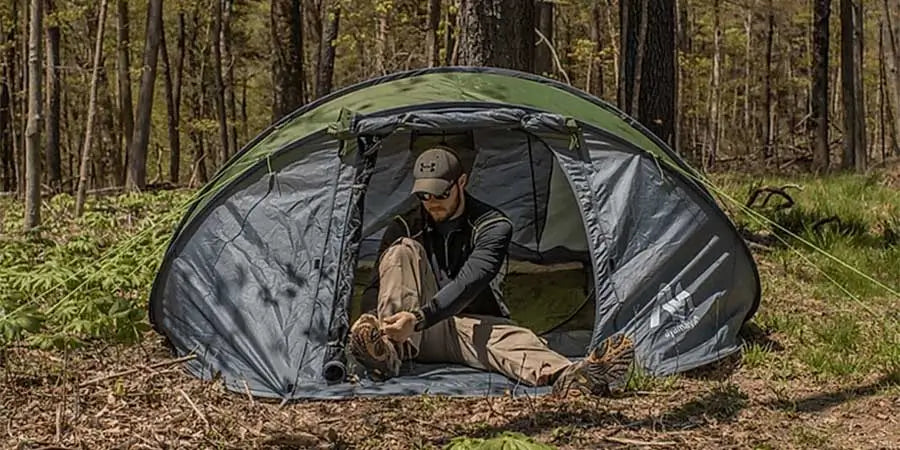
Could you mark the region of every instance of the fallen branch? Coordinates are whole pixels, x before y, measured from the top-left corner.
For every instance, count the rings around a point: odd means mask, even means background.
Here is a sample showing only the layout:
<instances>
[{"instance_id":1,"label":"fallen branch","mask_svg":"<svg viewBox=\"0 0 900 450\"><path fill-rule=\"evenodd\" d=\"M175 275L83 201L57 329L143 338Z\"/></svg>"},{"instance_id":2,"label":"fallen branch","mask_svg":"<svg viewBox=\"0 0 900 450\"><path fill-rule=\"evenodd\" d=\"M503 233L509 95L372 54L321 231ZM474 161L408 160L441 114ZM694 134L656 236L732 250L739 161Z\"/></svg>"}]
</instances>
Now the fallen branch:
<instances>
[{"instance_id":1,"label":"fallen branch","mask_svg":"<svg viewBox=\"0 0 900 450\"><path fill-rule=\"evenodd\" d=\"M766 186L755 189L751 194L746 204L746 208L751 208L755 204L758 197L764 193L767 194L760 206L765 207L773 196L779 196L785 199L786 203L779 205L776 209L784 209L789 208L795 204L795 202L791 196L786 192L787 189L792 188L802 190L802 186L792 184L779 187Z\"/></svg>"},{"instance_id":2,"label":"fallen branch","mask_svg":"<svg viewBox=\"0 0 900 450\"><path fill-rule=\"evenodd\" d=\"M85 387L103 382L111 379L131 375L143 371L165 367L194 359L197 355L191 354L186 356L174 359L153 364L149 366L143 366L136 368L88 380L79 384L79 388Z\"/></svg>"},{"instance_id":3,"label":"fallen branch","mask_svg":"<svg viewBox=\"0 0 900 450\"><path fill-rule=\"evenodd\" d=\"M601 439L611 442L625 445L646 446L674 446L679 443L672 441L645 441L623 438L619 438L611 436L606 436Z\"/></svg>"},{"instance_id":4,"label":"fallen branch","mask_svg":"<svg viewBox=\"0 0 900 450\"><path fill-rule=\"evenodd\" d=\"M829 217L821 219L815 222L812 226L812 230L817 233L820 231L821 227L829 223L836 223L839 225L842 223L839 217L835 215Z\"/></svg>"}]
</instances>

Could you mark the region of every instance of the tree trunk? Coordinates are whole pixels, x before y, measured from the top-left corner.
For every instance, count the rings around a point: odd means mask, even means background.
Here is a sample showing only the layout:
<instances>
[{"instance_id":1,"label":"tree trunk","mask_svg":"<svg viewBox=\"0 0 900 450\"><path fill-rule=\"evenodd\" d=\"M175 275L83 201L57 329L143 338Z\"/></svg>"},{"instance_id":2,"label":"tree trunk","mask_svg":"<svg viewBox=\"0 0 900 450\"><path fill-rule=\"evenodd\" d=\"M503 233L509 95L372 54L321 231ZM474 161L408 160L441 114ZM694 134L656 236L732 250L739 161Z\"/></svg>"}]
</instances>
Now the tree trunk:
<instances>
[{"instance_id":1,"label":"tree trunk","mask_svg":"<svg viewBox=\"0 0 900 450\"><path fill-rule=\"evenodd\" d=\"M590 59L588 71L588 79L586 83L586 90L598 98L602 98L604 94L603 66L601 57L604 46L602 36L603 22L601 3L602 0L594 0L591 12L590 29L590 38L594 48Z\"/></svg>"},{"instance_id":2,"label":"tree trunk","mask_svg":"<svg viewBox=\"0 0 900 450\"><path fill-rule=\"evenodd\" d=\"M191 99L192 116L198 119L206 119L205 102L206 70L206 60L205 47L201 47L195 37L199 34L199 16L195 13L192 18L193 25L191 41L193 45L191 53L190 72L196 74L195 81L187 91ZM207 166L207 157L205 141L205 131L200 127L192 126L189 133L193 143L193 159L188 186L195 187L198 183L203 184L208 181Z\"/></svg>"},{"instance_id":3,"label":"tree trunk","mask_svg":"<svg viewBox=\"0 0 900 450\"><path fill-rule=\"evenodd\" d=\"M830 36L829 32L830 0L815 0L814 7L813 55L811 71L813 75L812 104L812 113L810 119L814 126L813 147L813 170L817 172L827 172L829 168L829 152L828 131L829 123L828 110L829 40Z\"/></svg>"},{"instance_id":4,"label":"tree trunk","mask_svg":"<svg viewBox=\"0 0 900 450\"><path fill-rule=\"evenodd\" d=\"M509 0L483 0L479 1L463 1L460 12L460 32L459 53L460 63L464 65L499 67L529 72L533 71L534 66L535 18L533 1Z\"/></svg>"},{"instance_id":5,"label":"tree trunk","mask_svg":"<svg viewBox=\"0 0 900 450\"><path fill-rule=\"evenodd\" d=\"M763 134L764 139L763 158L766 159L773 157L774 134L772 113L772 75L773 46L775 27L775 20L772 0L768 0L768 21L766 51L765 98L765 107L763 125L764 129Z\"/></svg>"},{"instance_id":6,"label":"tree trunk","mask_svg":"<svg viewBox=\"0 0 900 450\"><path fill-rule=\"evenodd\" d=\"M844 149L842 161L842 169L848 169L852 168L859 172L866 171L866 142L864 96L862 81L862 7L857 0L841 0L841 51L842 83L844 114Z\"/></svg>"},{"instance_id":7,"label":"tree trunk","mask_svg":"<svg viewBox=\"0 0 900 450\"><path fill-rule=\"evenodd\" d=\"M82 148L82 156L80 168L78 189L76 198L75 217L81 217L84 208L88 171L88 166L90 162L90 155L93 126L96 110L96 103L97 89L100 67L103 59L102 52L103 37L105 26L107 4L107 0L101 1L98 23L96 42L94 53L93 64L85 133L84 144Z\"/></svg>"},{"instance_id":8,"label":"tree trunk","mask_svg":"<svg viewBox=\"0 0 900 450\"><path fill-rule=\"evenodd\" d=\"M900 19L895 19L891 10L888 5L888 0L883 0L881 4L885 27L882 32L884 39L885 58L883 59L885 66L885 84L887 101L891 119L888 125L893 140L893 154L900 155L900 107Z\"/></svg>"},{"instance_id":9,"label":"tree trunk","mask_svg":"<svg viewBox=\"0 0 900 450\"><path fill-rule=\"evenodd\" d=\"M185 53L185 17L183 12L180 12L178 16L177 57L175 65L175 72L173 76L172 97L173 111L172 115L176 125L175 142L172 143L169 172L170 176L170 182L177 185L179 181L180 175L181 150L180 143L180 111L182 92L184 59Z\"/></svg>"},{"instance_id":10,"label":"tree trunk","mask_svg":"<svg viewBox=\"0 0 900 450\"><path fill-rule=\"evenodd\" d=\"M445 53L444 58L444 65L450 66L455 64L456 60L458 36L456 31L456 27L458 16L454 7L458 2L455 0L450 0L450 3L446 9L445 23L444 44Z\"/></svg>"},{"instance_id":11,"label":"tree trunk","mask_svg":"<svg viewBox=\"0 0 900 450\"><path fill-rule=\"evenodd\" d=\"M305 78L303 64L303 36L301 4L299 0L271 0L271 24L273 55L273 80L274 90L273 121L276 121L303 105L305 96L304 89Z\"/></svg>"},{"instance_id":12,"label":"tree trunk","mask_svg":"<svg viewBox=\"0 0 900 450\"><path fill-rule=\"evenodd\" d=\"M213 0L214 5L213 18L213 25L211 33L211 44L213 51L213 74L215 86L214 101L219 131L219 151L217 154L217 167L222 167L228 159L230 155L229 146L229 140L225 107L225 90L223 77L221 48L222 18L223 13L222 0Z\"/></svg>"},{"instance_id":13,"label":"tree trunk","mask_svg":"<svg viewBox=\"0 0 900 450\"><path fill-rule=\"evenodd\" d=\"M11 111L12 107L10 99L10 95L11 91L10 84L11 79L8 75L8 68L4 65L2 73L3 77L0 81L0 177L2 177L2 189L5 191L11 191L15 189L11 132L13 125ZM0 47L5 43L5 33L0 29Z\"/></svg>"},{"instance_id":14,"label":"tree trunk","mask_svg":"<svg viewBox=\"0 0 900 450\"><path fill-rule=\"evenodd\" d=\"M60 27L55 24L47 28L47 69L48 109L46 126L47 138L47 144L45 158L47 165L47 173L49 184L53 193L60 193L61 185L60 136L60 83L59 76L60 54ZM54 8L54 0L47 0L46 4L48 13L53 14Z\"/></svg>"},{"instance_id":15,"label":"tree trunk","mask_svg":"<svg viewBox=\"0 0 900 450\"><path fill-rule=\"evenodd\" d=\"M229 147L231 152L230 156L239 150L237 135L236 106L234 90L235 86L235 82L234 71L236 62L232 50L232 23L234 0L224 0L223 23L223 27L221 35L223 58L227 68L224 72L224 90L226 106L226 111L229 117L229 126L228 130L230 142Z\"/></svg>"},{"instance_id":16,"label":"tree trunk","mask_svg":"<svg viewBox=\"0 0 900 450\"><path fill-rule=\"evenodd\" d=\"M877 125L878 134L876 140L880 143L881 155L881 161L883 162L887 159L886 142L886 134L885 129L886 125L885 100L885 82L886 74L884 61L886 57L884 50L884 46L885 28L884 19L879 21L879 32L878 55L879 67L878 88L879 92L878 101L878 107L879 115Z\"/></svg>"},{"instance_id":17,"label":"tree trunk","mask_svg":"<svg viewBox=\"0 0 900 450\"><path fill-rule=\"evenodd\" d=\"M649 0L640 0L638 28L638 33L637 46L633 54L634 58L634 68L632 74L630 96L631 100L630 104L626 104L626 113L639 118L640 105L639 101L640 97L641 82L643 73L643 63L647 50L647 37Z\"/></svg>"},{"instance_id":18,"label":"tree trunk","mask_svg":"<svg viewBox=\"0 0 900 450\"><path fill-rule=\"evenodd\" d=\"M750 105L751 89L751 65L753 64L751 51L752 47L752 27L753 13L752 9L748 9L745 20L745 37L746 41L745 52L745 61L744 86L743 93L744 97L743 110L743 130L746 132L751 130L751 109ZM749 138L747 143L749 146Z\"/></svg>"},{"instance_id":19,"label":"tree trunk","mask_svg":"<svg viewBox=\"0 0 900 450\"><path fill-rule=\"evenodd\" d=\"M440 65L440 58L439 47L437 39L437 33L440 25L441 9L441 0L428 0L428 16L426 32L426 53L428 57L428 67L434 67Z\"/></svg>"},{"instance_id":20,"label":"tree trunk","mask_svg":"<svg viewBox=\"0 0 900 450\"><path fill-rule=\"evenodd\" d=\"M165 97L167 109L167 127L170 151L169 178L171 183L177 185L178 181L178 177L180 153L180 140L174 90L172 79L170 59L168 53L164 23L160 24L160 45L159 49L163 70L163 76L165 88Z\"/></svg>"},{"instance_id":21,"label":"tree trunk","mask_svg":"<svg viewBox=\"0 0 900 450\"><path fill-rule=\"evenodd\" d=\"M391 3L381 2L376 9L377 26L375 38L375 67L377 71L377 75L381 76L386 74L388 70L387 65L387 43L389 30L388 17L388 10L391 6Z\"/></svg>"},{"instance_id":22,"label":"tree trunk","mask_svg":"<svg viewBox=\"0 0 900 450\"><path fill-rule=\"evenodd\" d=\"M25 185L25 208L24 231L29 232L40 224L40 209L41 203L40 180L40 152L41 138L40 134L42 111L42 50L41 39L43 28L43 0L32 0L30 7L28 54L28 75L29 79L28 90L28 114L25 149L26 153Z\"/></svg>"},{"instance_id":23,"label":"tree trunk","mask_svg":"<svg viewBox=\"0 0 900 450\"><path fill-rule=\"evenodd\" d=\"M326 96L332 91L334 66L335 60L335 42L338 37L341 7L339 2L335 0L331 0L328 6L324 11L326 16L324 22L323 32L320 42L320 48L316 82L316 97L319 98Z\"/></svg>"},{"instance_id":24,"label":"tree trunk","mask_svg":"<svg viewBox=\"0 0 900 450\"><path fill-rule=\"evenodd\" d=\"M104 181L107 186L120 186L120 176L125 171L119 144L121 140L120 129L117 125L117 116L119 112L116 102L116 89L111 85L106 71L101 69L98 87L98 107L99 111L98 121L102 119L100 125L107 137L104 154L109 168L107 177ZM106 10L109 15L109 3ZM74 169L69 172L74 173Z\"/></svg>"},{"instance_id":25,"label":"tree trunk","mask_svg":"<svg viewBox=\"0 0 900 450\"><path fill-rule=\"evenodd\" d=\"M161 29L162 0L150 0L147 22L142 76L138 104L136 121L137 125L133 139L128 166L128 176L126 184L129 190L143 190L146 185L146 166L147 152L151 122L152 104Z\"/></svg>"},{"instance_id":26,"label":"tree trunk","mask_svg":"<svg viewBox=\"0 0 900 450\"><path fill-rule=\"evenodd\" d=\"M720 87L721 45L720 4L720 0L714 0L713 5L713 29L714 33L713 40L713 50L712 87L710 104L709 125L709 146L708 159L705 159L703 165L705 169L709 169L714 168L719 151L721 118L720 105Z\"/></svg>"},{"instance_id":27,"label":"tree trunk","mask_svg":"<svg viewBox=\"0 0 900 450\"><path fill-rule=\"evenodd\" d=\"M675 3L668 0L621 0L620 18L622 25L622 59L620 79L620 104L627 108L637 106L632 113L634 117L663 141L674 147L676 71L675 60ZM640 53L641 29L645 26L644 51ZM646 18L645 24L641 26L642 18ZM640 9L646 4L646 12ZM637 74L639 64L641 75ZM638 24L631 27L627 24Z\"/></svg>"},{"instance_id":28,"label":"tree trunk","mask_svg":"<svg viewBox=\"0 0 900 450\"><path fill-rule=\"evenodd\" d=\"M130 69L130 39L128 5L127 0L117 0L118 25L117 36L117 47L118 57L117 61L120 121L123 139L121 152L124 156L125 168L129 166L130 151L133 137L134 124ZM125 185L127 170L121 172L120 184Z\"/></svg>"},{"instance_id":29,"label":"tree trunk","mask_svg":"<svg viewBox=\"0 0 900 450\"><path fill-rule=\"evenodd\" d=\"M535 72L540 75L549 76L555 73L552 51L551 47L555 44L554 33L554 3L547 0L536 0L536 26L540 33L546 38L547 42L535 38L535 54L534 58Z\"/></svg>"}]
</instances>

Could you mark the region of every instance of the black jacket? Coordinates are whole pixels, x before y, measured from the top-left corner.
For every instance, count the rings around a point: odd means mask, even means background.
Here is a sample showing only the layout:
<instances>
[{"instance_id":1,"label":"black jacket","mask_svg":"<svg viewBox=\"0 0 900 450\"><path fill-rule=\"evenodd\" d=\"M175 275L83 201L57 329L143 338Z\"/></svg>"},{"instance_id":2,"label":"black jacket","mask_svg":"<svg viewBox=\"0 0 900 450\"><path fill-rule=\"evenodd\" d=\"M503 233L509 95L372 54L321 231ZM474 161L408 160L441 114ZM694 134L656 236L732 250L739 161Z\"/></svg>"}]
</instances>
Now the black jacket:
<instances>
[{"instance_id":1,"label":"black jacket","mask_svg":"<svg viewBox=\"0 0 900 450\"><path fill-rule=\"evenodd\" d=\"M440 279L442 273L446 275L445 281L433 299L425 299L422 311L425 323L416 328L422 329L427 328L449 317L462 313L509 317L509 313L502 299L502 283L506 270L508 249L512 234L512 222L500 211L466 194L465 211L457 222L457 227L448 233L446 239L437 230L425 209L420 205L405 213L395 217L383 235L378 254L379 263L385 250L401 238L410 237L422 244L436 276ZM362 311L376 310L379 285L379 272L376 265L371 281L362 296Z\"/></svg>"}]
</instances>

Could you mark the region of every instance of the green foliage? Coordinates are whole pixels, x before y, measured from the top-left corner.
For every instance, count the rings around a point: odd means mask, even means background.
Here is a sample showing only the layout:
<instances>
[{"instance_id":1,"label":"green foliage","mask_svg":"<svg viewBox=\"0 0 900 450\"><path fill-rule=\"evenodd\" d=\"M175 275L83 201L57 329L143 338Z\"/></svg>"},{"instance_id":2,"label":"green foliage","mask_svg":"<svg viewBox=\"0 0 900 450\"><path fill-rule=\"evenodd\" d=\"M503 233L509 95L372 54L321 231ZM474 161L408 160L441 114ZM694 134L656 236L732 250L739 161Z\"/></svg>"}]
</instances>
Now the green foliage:
<instances>
[{"instance_id":1,"label":"green foliage","mask_svg":"<svg viewBox=\"0 0 900 450\"><path fill-rule=\"evenodd\" d=\"M488 439L461 437L454 438L445 448L445 450L552 450L554 447L536 441L520 433L506 431L495 437Z\"/></svg>"},{"instance_id":2,"label":"green foliage","mask_svg":"<svg viewBox=\"0 0 900 450\"><path fill-rule=\"evenodd\" d=\"M82 218L71 217L75 199L66 195L55 196L45 204L44 227L39 234L21 235L22 212L19 204L10 202L1 206L8 213L0 228L0 346L20 341L42 348L76 347L88 339L102 339L114 342L136 342L148 329L145 300L174 225L188 196L180 191L148 194L132 194L90 200Z\"/></svg>"}]
</instances>

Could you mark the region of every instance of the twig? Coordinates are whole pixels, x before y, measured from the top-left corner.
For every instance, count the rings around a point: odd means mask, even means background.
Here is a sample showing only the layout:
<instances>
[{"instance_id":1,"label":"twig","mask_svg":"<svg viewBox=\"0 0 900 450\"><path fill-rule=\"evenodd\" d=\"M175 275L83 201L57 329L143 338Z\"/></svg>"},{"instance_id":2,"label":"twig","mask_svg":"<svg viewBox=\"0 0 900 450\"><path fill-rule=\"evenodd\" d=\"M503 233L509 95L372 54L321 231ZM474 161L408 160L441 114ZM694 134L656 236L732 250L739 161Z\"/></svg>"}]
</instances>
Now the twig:
<instances>
[{"instance_id":1,"label":"twig","mask_svg":"<svg viewBox=\"0 0 900 450\"><path fill-rule=\"evenodd\" d=\"M645 441L623 438L619 438L611 436L607 436L602 438L604 440L625 445L648 446L673 446L678 444L673 441Z\"/></svg>"},{"instance_id":2,"label":"twig","mask_svg":"<svg viewBox=\"0 0 900 450\"><path fill-rule=\"evenodd\" d=\"M568 75L563 68L560 61L558 56L554 47L546 37L537 29L534 30L539 37L541 42L544 42L548 47L553 57L556 66L558 71L562 74L566 81L566 84L571 85L571 81Z\"/></svg>"},{"instance_id":3,"label":"twig","mask_svg":"<svg viewBox=\"0 0 900 450\"><path fill-rule=\"evenodd\" d=\"M55 420L55 437L54 441L58 444L61 440L62 436L62 429L63 423L62 425L63 404L59 403L57 406Z\"/></svg>"},{"instance_id":4,"label":"twig","mask_svg":"<svg viewBox=\"0 0 900 450\"><path fill-rule=\"evenodd\" d=\"M207 429L211 426L205 416L191 399L185 391L180 388L176 389L188 403L191 407L197 414L204 423Z\"/></svg>"},{"instance_id":5,"label":"twig","mask_svg":"<svg viewBox=\"0 0 900 450\"><path fill-rule=\"evenodd\" d=\"M249 388L249 386L246 380L242 380L245 390L246 393L250 402L251 406L255 405L255 402L252 394Z\"/></svg>"},{"instance_id":6,"label":"twig","mask_svg":"<svg viewBox=\"0 0 900 450\"><path fill-rule=\"evenodd\" d=\"M144 366L96 378L83 382L77 387L81 388L100 383L107 380L120 377L134 374L144 370L154 369L168 366L191 360L197 357L194 353L186 356L153 364L149 366Z\"/></svg>"}]
</instances>

